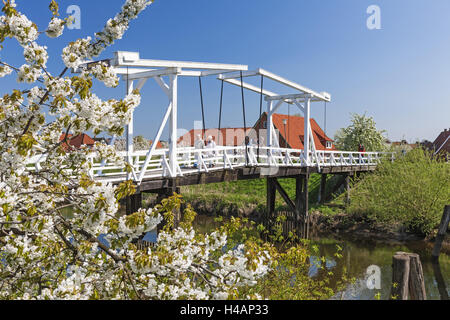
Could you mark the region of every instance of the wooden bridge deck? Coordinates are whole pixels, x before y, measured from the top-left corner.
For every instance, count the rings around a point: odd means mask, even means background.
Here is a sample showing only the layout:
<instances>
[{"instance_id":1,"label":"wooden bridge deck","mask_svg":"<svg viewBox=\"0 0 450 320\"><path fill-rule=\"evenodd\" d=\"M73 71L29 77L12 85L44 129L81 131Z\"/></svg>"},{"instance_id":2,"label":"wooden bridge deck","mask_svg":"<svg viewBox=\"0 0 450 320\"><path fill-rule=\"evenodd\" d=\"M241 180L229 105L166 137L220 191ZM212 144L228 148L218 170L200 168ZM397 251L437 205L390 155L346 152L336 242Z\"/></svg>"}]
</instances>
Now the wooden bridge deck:
<instances>
[{"instance_id":1,"label":"wooden bridge deck","mask_svg":"<svg viewBox=\"0 0 450 320\"><path fill-rule=\"evenodd\" d=\"M307 154L302 150L275 148L259 148L242 146L240 147L216 147L215 149L199 150L192 148L179 149L175 169L171 165L168 155L169 151L164 149L158 150L150 161L144 161L146 152L136 152L130 155L123 153L122 155L134 170L130 173L125 172L124 167L118 167L113 164L102 163L98 160L93 163L91 175L97 180L116 184L126 180L133 180L143 193L166 188L190 185L275 177L293 177L317 172L327 174L351 173L376 170L375 169L382 159L391 159L392 154L378 153L367 153L332 151L320 151Z\"/></svg>"},{"instance_id":2,"label":"wooden bridge deck","mask_svg":"<svg viewBox=\"0 0 450 320\"><path fill-rule=\"evenodd\" d=\"M187 169L181 169L183 175L173 178L163 176L161 170L161 175L158 177L145 178L138 187L137 192L150 193L170 188L194 185L246 180L273 178L294 178L312 173L331 174L353 174L359 172L368 172L376 169L376 165L356 165L351 166L342 166L324 167L322 168L312 167L248 167L229 169L219 168L215 170L213 169L208 172L193 172ZM117 180L116 185L121 181L125 180L125 174L115 176L101 177L95 179L99 181L106 180Z\"/></svg>"}]
</instances>

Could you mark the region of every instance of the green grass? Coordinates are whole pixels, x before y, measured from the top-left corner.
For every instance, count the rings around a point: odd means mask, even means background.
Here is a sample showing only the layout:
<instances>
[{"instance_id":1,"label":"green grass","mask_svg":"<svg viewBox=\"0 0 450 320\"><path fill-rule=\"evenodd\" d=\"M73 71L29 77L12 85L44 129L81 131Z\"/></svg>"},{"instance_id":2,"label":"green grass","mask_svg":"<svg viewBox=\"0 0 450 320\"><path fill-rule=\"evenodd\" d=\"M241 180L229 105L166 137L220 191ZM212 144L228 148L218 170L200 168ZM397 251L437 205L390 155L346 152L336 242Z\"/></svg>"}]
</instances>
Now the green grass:
<instances>
[{"instance_id":1,"label":"green grass","mask_svg":"<svg viewBox=\"0 0 450 320\"><path fill-rule=\"evenodd\" d=\"M197 185L182 188L181 192L184 198L188 202L199 201L204 202L215 208L219 212L233 205L239 209L255 209L262 212L266 207L266 179L258 179L256 180L250 180L203 185ZM312 211L319 207L324 208L326 206L319 206L317 202L320 186L321 174L312 174L309 183L309 204ZM295 200L296 183L295 179L279 179L280 184L292 200ZM276 210L289 210L281 196L277 192L276 203ZM335 177L329 176L327 191L331 190L337 180ZM335 209L327 207L329 212L335 212Z\"/></svg>"}]
</instances>

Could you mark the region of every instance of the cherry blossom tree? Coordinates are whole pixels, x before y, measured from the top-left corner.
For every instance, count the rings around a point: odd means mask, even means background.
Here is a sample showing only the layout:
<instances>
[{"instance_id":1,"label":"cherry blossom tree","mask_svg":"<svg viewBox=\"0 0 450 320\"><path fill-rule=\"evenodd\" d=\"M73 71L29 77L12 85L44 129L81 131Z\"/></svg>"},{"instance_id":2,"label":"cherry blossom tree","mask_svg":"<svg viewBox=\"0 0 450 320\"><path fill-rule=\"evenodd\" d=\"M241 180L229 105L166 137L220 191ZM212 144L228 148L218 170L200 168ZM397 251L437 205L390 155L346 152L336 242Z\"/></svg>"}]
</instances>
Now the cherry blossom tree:
<instances>
[{"instance_id":1,"label":"cherry blossom tree","mask_svg":"<svg viewBox=\"0 0 450 320\"><path fill-rule=\"evenodd\" d=\"M15 40L23 49L24 65L14 66L0 59L0 77L8 77L29 88L13 90L0 99L0 299L222 299L239 297L237 287L252 286L269 271L272 265L272 245L247 243L231 247L224 230L203 235L195 233L192 224L194 213L188 208L179 227L175 228L171 225L171 212L181 206L178 196L166 200L158 207L139 210L130 216L119 215L119 200L135 192L133 183L128 181L116 186L96 181L90 176L91 156L125 165L123 159L117 156L114 148L98 142L92 150L83 149L65 153L63 147L69 132L79 134L90 130L96 134L121 135L133 111L140 103L139 91L132 92L122 100L102 100L92 92L93 81L101 81L108 87L116 87L120 81L112 68L100 62L76 75L69 75L69 69L79 67L86 61L99 57L105 49L123 36L132 21L151 4L151 0L126 0L118 14L107 21L103 30L90 37L76 40L65 47L61 56L66 68L58 73L53 73L48 66L49 56L42 37L56 38L62 35L69 20L60 18L57 4L54 0L48 5L53 15L46 30L41 30L21 12L14 0L4 0L0 22L0 42L3 48ZM159 234L156 246L143 250L134 245L135 240L161 223L163 215L167 223ZM43 160L38 168L29 165L29 160L35 156ZM60 141L62 131L64 140Z\"/></svg>"},{"instance_id":2,"label":"cherry blossom tree","mask_svg":"<svg viewBox=\"0 0 450 320\"><path fill-rule=\"evenodd\" d=\"M377 129L375 121L373 118L366 115L352 114L351 117L351 125L345 128L339 129L335 135L335 142L338 149L348 151L359 151L359 145L362 144L367 151L381 152L386 150L387 148L385 141L385 131Z\"/></svg>"}]
</instances>

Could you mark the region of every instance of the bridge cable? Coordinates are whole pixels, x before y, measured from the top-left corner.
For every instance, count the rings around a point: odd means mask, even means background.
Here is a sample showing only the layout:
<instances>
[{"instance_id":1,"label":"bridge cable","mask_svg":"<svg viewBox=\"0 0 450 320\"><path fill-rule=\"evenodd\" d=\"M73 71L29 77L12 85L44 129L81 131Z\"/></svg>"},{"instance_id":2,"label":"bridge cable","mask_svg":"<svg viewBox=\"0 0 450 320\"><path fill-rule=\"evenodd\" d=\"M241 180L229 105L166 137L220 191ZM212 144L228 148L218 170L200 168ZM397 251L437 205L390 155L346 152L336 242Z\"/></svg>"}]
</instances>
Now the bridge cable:
<instances>
[{"instance_id":1,"label":"bridge cable","mask_svg":"<svg viewBox=\"0 0 450 320\"><path fill-rule=\"evenodd\" d=\"M202 135L202 139L205 140L206 125L205 124L205 114L204 109L203 94L202 85L201 76L199 76L199 80L200 96L201 107L202 115L202 122L203 128Z\"/></svg>"}]
</instances>

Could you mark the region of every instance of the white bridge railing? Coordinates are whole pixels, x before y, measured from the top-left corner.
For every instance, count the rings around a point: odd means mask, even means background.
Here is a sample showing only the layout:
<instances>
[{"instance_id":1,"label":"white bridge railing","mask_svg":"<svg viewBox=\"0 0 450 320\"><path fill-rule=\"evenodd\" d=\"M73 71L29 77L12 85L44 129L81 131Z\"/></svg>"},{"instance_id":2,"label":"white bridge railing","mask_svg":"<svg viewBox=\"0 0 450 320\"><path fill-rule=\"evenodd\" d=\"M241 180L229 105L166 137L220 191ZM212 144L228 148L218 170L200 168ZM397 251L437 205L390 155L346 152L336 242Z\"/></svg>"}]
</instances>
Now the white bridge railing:
<instances>
[{"instance_id":1,"label":"white bridge railing","mask_svg":"<svg viewBox=\"0 0 450 320\"><path fill-rule=\"evenodd\" d=\"M128 156L127 152L119 152L118 154L131 164L132 172L127 172L125 167L106 162L93 154L91 160L92 167L90 173L92 178L110 182L117 182L129 179L140 182L146 179L166 177L171 178L189 174L202 172L206 173L226 169L231 170L246 167L317 167L319 171L323 168L336 166L371 166L378 165L381 160L394 160L394 153L370 152L321 151L309 152L309 162L303 150L268 147L260 147L258 152L258 147L243 146L231 147L219 146L213 149L177 148L177 172L171 172L169 162L169 149L157 149L144 169L145 161L148 151L137 151ZM40 170L40 163L46 159L39 155L29 159L29 170ZM143 170L142 180L138 180Z\"/></svg>"}]
</instances>

